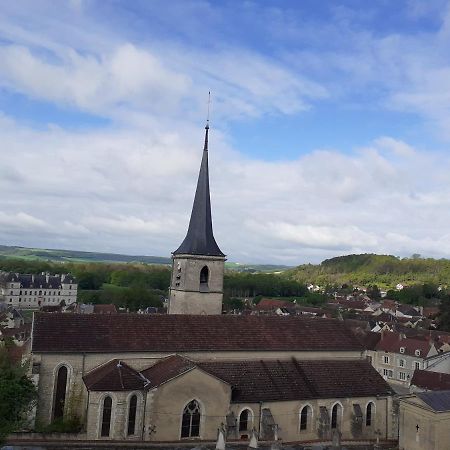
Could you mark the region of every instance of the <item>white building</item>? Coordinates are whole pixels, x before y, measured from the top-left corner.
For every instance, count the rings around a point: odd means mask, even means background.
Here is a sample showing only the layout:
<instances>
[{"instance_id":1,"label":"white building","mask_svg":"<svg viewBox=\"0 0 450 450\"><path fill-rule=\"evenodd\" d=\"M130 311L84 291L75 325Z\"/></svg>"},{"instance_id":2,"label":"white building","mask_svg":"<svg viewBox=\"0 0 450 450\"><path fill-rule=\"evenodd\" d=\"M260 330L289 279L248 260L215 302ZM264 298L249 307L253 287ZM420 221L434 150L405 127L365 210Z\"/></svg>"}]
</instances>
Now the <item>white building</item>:
<instances>
[{"instance_id":1,"label":"white building","mask_svg":"<svg viewBox=\"0 0 450 450\"><path fill-rule=\"evenodd\" d=\"M37 309L45 305L60 305L63 301L66 306L77 301L77 284L75 278L69 274L56 275L42 274L21 274L4 272L0 274L0 302L16 307L24 308Z\"/></svg>"}]
</instances>

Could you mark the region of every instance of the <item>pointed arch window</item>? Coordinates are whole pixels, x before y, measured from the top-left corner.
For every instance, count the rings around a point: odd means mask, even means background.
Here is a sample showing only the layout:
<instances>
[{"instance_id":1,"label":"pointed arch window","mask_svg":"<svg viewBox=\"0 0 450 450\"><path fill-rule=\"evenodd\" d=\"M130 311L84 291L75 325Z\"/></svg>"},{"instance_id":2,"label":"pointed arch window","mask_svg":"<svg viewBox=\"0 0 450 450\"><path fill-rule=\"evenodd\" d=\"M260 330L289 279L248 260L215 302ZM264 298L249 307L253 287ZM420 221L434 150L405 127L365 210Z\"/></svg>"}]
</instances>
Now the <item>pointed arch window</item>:
<instances>
[{"instance_id":1,"label":"pointed arch window","mask_svg":"<svg viewBox=\"0 0 450 450\"><path fill-rule=\"evenodd\" d=\"M300 414L300 431L303 431L308 429L308 424L310 416L311 418L312 411L310 406L306 405L301 409Z\"/></svg>"},{"instance_id":2,"label":"pointed arch window","mask_svg":"<svg viewBox=\"0 0 450 450\"><path fill-rule=\"evenodd\" d=\"M340 404L335 404L332 409L331 420L331 428L334 429L338 428L340 424L340 417L342 413L342 408Z\"/></svg>"},{"instance_id":3,"label":"pointed arch window","mask_svg":"<svg viewBox=\"0 0 450 450\"><path fill-rule=\"evenodd\" d=\"M193 400L185 406L183 412L181 430L181 438L196 437L200 437L200 427L201 409L199 403L195 400Z\"/></svg>"},{"instance_id":4,"label":"pointed arch window","mask_svg":"<svg viewBox=\"0 0 450 450\"><path fill-rule=\"evenodd\" d=\"M209 270L208 266L205 266L201 269L200 274L200 292L207 292L209 288L208 286L209 278Z\"/></svg>"},{"instance_id":5,"label":"pointed arch window","mask_svg":"<svg viewBox=\"0 0 450 450\"><path fill-rule=\"evenodd\" d=\"M130 435L134 435L135 433L136 422L137 404L137 397L138 396L134 395L130 398L128 416L128 425L127 434Z\"/></svg>"},{"instance_id":6,"label":"pointed arch window","mask_svg":"<svg viewBox=\"0 0 450 450\"><path fill-rule=\"evenodd\" d=\"M372 425L373 417L374 404L371 402L369 402L366 408L366 426L370 427Z\"/></svg>"},{"instance_id":7,"label":"pointed arch window","mask_svg":"<svg viewBox=\"0 0 450 450\"><path fill-rule=\"evenodd\" d=\"M112 397L108 396L104 398L103 403L102 415L101 432L101 436L104 437L108 437L110 434L111 421L112 409Z\"/></svg>"},{"instance_id":8,"label":"pointed arch window","mask_svg":"<svg viewBox=\"0 0 450 450\"><path fill-rule=\"evenodd\" d=\"M65 406L67 385L68 373L67 367L63 365L58 369L56 377L54 402L53 419L63 418Z\"/></svg>"}]
</instances>

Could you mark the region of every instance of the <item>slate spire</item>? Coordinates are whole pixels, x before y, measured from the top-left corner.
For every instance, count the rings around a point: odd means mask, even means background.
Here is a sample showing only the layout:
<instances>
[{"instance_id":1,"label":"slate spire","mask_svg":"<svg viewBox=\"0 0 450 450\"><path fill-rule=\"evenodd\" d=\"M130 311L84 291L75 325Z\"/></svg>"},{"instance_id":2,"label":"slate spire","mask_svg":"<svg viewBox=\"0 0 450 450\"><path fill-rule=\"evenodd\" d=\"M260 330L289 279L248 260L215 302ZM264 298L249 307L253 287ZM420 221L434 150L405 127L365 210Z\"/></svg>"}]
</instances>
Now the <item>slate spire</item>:
<instances>
[{"instance_id":1,"label":"slate spire","mask_svg":"<svg viewBox=\"0 0 450 450\"><path fill-rule=\"evenodd\" d=\"M180 246L173 254L184 254L213 256L225 256L218 247L213 235L210 199L208 162L208 148L209 118L205 127L205 136L203 153L197 185L189 226L186 237Z\"/></svg>"}]
</instances>

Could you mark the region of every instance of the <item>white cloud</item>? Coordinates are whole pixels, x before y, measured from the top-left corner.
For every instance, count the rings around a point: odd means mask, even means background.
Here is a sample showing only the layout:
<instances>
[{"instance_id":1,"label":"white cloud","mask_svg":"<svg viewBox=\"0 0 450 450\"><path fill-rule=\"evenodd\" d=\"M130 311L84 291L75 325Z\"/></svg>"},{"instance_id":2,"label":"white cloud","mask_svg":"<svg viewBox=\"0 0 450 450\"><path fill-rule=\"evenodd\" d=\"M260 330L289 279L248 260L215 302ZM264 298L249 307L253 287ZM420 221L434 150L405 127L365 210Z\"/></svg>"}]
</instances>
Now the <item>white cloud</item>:
<instances>
[{"instance_id":1,"label":"white cloud","mask_svg":"<svg viewBox=\"0 0 450 450\"><path fill-rule=\"evenodd\" d=\"M415 252L445 257L448 253L448 224L450 220L450 162L447 156L422 152L401 141L386 136L375 140L364 149L345 155L336 150L316 151L290 162L269 162L246 158L228 147L221 134L213 128L211 132L210 170L213 214L216 239L231 260L291 262L314 261L338 254L357 252L382 252L406 256ZM138 129L71 132L52 128L36 132L5 119L0 124L3 144L11 150L3 155L2 170L15 176L1 178L2 194L0 201L0 237L4 243L142 254L167 255L179 245L187 229L201 154L201 130L191 134Z\"/></svg>"},{"instance_id":2,"label":"white cloud","mask_svg":"<svg viewBox=\"0 0 450 450\"><path fill-rule=\"evenodd\" d=\"M232 260L295 263L351 252L376 252L406 255L414 253L449 256L448 229L450 218L450 162L448 156L418 147L392 136L380 136L360 148L317 149L291 161L264 161L242 155L228 144L227 121L268 115L294 115L322 101L354 100L353 93L376 94L374 108L388 108L417 113L440 125L445 134L450 129L448 39L449 20L446 16L438 32L416 36L397 33L378 35L352 27L354 13L342 7L336 10L336 21L320 28L310 23L301 28L285 11L246 4L244 12L262 10L257 25L278 40L271 54L233 44L233 40L200 46L173 40L135 39L131 30L113 30L89 17L91 2L72 0L67 4L55 3L56 14L43 14L33 2L26 11L11 1L0 19L0 86L10 92L19 92L30 98L45 100L65 109L88 112L112 119L106 127L92 131L71 131L51 124L36 131L0 113L2 164L0 168L0 238L4 243L147 254L166 255L178 246L186 232L200 159L203 130L198 128L198 118L205 115L207 90L213 90L213 118L225 128L211 130L211 185L215 232L220 246ZM181 32L197 34L199 11L216 21L215 9L205 1L183 9L186 15ZM415 2L413 16L426 16L430 12ZM285 51L282 43L295 40L297 51ZM331 46L316 51L322 41Z\"/></svg>"}]
</instances>

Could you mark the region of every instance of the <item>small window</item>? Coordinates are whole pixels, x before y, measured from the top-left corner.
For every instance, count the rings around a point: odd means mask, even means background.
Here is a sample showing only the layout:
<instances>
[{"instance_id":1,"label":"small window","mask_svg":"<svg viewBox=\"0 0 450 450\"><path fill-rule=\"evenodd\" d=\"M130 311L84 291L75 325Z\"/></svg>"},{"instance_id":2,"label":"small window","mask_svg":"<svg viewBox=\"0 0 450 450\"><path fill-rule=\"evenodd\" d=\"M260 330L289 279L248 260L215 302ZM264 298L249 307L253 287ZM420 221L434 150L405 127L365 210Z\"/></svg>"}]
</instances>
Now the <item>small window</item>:
<instances>
[{"instance_id":1,"label":"small window","mask_svg":"<svg viewBox=\"0 0 450 450\"><path fill-rule=\"evenodd\" d=\"M208 291L209 274L209 270L207 266L205 266L201 269L200 274L200 292L204 292Z\"/></svg>"},{"instance_id":2,"label":"small window","mask_svg":"<svg viewBox=\"0 0 450 450\"><path fill-rule=\"evenodd\" d=\"M416 361L414 363L414 367L416 370L420 370L420 362Z\"/></svg>"},{"instance_id":3,"label":"small window","mask_svg":"<svg viewBox=\"0 0 450 450\"><path fill-rule=\"evenodd\" d=\"M400 347L400 353L404 354L403 353L405 352L405 348L404 347Z\"/></svg>"},{"instance_id":4,"label":"small window","mask_svg":"<svg viewBox=\"0 0 450 450\"><path fill-rule=\"evenodd\" d=\"M405 366L405 361L404 359L400 359L399 362L399 367L404 368Z\"/></svg>"},{"instance_id":5,"label":"small window","mask_svg":"<svg viewBox=\"0 0 450 450\"><path fill-rule=\"evenodd\" d=\"M389 369L383 369L383 375L388 378L392 378L393 376L393 371Z\"/></svg>"},{"instance_id":6,"label":"small window","mask_svg":"<svg viewBox=\"0 0 450 450\"><path fill-rule=\"evenodd\" d=\"M406 381L407 377L406 373L404 372L399 372L399 380L404 381Z\"/></svg>"},{"instance_id":7,"label":"small window","mask_svg":"<svg viewBox=\"0 0 450 450\"><path fill-rule=\"evenodd\" d=\"M375 405L371 402L367 404L366 411L366 426L369 427L372 425L372 418L374 406Z\"/></svg>"},{"instance_id":8,"label":"small window","mask_svg":"<svg viewBox=\"0 0 450 450\"><path fill-rule=\"evenodd\" d=\"M103 405L102 419L101 428L101 436L104 437L108 437L110 434L111 419L112 411L112 398L108 396L104 398Z\"/></svg>"},{"instance_id":9,"label":"small window","mask_svg":"<svg viewBox=\"0 0 450 450\"><path fill-rule=\"evenodd\" d=\"M389 364L389 356L384 356L384 364Z\"/></svg>"},{"instance_id":10,"label":"small window","mask_svg":"<svg viewBox=\"0 0 450 450\"><path fill-rule=\"evenodd\" d=\"M421 351L417 349L415 351L415 355L418 356L420 356L421 355Z\"/></svg>"}]
</instances>

